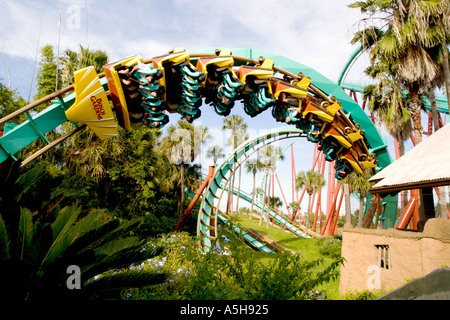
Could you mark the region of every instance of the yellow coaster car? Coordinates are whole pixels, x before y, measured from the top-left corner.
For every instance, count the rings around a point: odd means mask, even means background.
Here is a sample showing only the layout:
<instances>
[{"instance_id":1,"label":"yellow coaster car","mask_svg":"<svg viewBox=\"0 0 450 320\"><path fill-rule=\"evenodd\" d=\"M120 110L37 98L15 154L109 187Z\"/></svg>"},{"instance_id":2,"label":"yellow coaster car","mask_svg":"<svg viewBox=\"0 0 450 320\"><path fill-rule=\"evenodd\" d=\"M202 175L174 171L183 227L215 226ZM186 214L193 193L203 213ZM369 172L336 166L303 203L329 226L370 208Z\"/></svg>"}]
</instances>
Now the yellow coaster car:
<instances>
[{"instance_id":1,"label":"yellow coaster car","mask_svg":"<svg viewBox=\"0 0 450 320\"><path fill-rule=\"evenodd\" d=\"M68 120L85 124L101 139L107 139L118 135L117 123L115 119L105 91L102 86L99 78L94 68L92 66L76 71L74 75L75 89L76 98L74 103L66 112L66 116Z\"/></svg>"}]
</instances>

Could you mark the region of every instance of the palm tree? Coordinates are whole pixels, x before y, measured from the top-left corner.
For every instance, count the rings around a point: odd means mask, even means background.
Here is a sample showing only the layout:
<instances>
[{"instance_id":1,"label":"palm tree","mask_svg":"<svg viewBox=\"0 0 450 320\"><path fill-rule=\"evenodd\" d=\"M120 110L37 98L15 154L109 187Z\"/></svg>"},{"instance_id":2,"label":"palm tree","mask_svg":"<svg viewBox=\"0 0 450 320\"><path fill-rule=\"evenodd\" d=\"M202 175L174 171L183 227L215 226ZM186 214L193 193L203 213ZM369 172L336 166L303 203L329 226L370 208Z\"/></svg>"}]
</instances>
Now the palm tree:
<instances>
[{"instance_id":1,"label":"palm tree","mask_svg":"<svg viewBox=\"0 0 450 320\"><path fill-rule=\"evenodd\" d=\"M194 128L194 144L195 152L198 156L199 157L199 161L200 173L202 170L202 145L211 138L211 135L208 127L201 125L195 125ZM200 174L200 178L201 180L201 176Z\"/></svg>"},{"instance_id":2,"label":"palm tree","mask_svg":"<svg viewBox=\"0 0 450 320\"><path fill-rule=\"evenodd\" d=\"M433 49L436 62L441 65L440 75L442 83L444 84L447 98L448 107L450 111L450 77L449 54L447 44L449 43L450 25L450 18L449 20L450 12L448 1L440 1L440 6L429 12L429 18L430 20L428 25L422 25L422 31L428 31L428 29L433 29L433 35L438 39L434 40L436 45Z\"/></svg>"},{"instance_id":3,"label":"palm tree","mask_svg":"<svg viewBox=\"0 0 450 320\"><path fill-rule=\"evenodd\" d=\"M179 192L179 202L178 217L181 218L184 212L185 198L185 166L193 162L197 153L194 145L194 126L186 121L179 120L176 126L173 125L168 128L167 136L162 139L160 146L160 152L168 158L170 162L177 164L180 168L179 173L179 183L180 187Z\"/></svg>"},{"instance_id":4,"label":"palm tree","mask_svg":"<svg viewBox=\"0 0 450 320\"><path fill-rule=\"evenodd\" d=\"M393 69L393 65L386 61L378 61L368 67L364 72L377 81L375 85L369 85L364 88L364 97L370 97L369 104L370 110L378 115L378 119L385 127L388 133L394 137L398 142L401 157L404 153L404 143L409 137L412 130L411 119L411 113L406 106L403 88L397 75Z\"/></svg>"},{"instance_id":5,"label":"palm tree","mask_svg":"<svg viewBox=\"0 0 450 320\"><path fill-rule=\"evenodd\" d=\"M417 145L422 141L421 111L419 95L435 77L439 67L427 50L438 45L436 41L437 36L435 30L428 27L429 17L431 13L437 10L436 2L426 1L367 0L354 3L348 6L355 8L360 8L362 13L369 13L371 18L362 20L371 24L355 34L352 43L361 42L365 50L370 50L370 54L372 63L377 59L391 63L395 72L408 89L410 97L410 107L413 124L414 137ZM377 26L377 22L382 22L382 27Z\"/></svg>"},{"instance_id":6,"label":"palm tree","mask_svg":"<svg viewBox=\"0 0 450 320\"><path fill-rule=\"evenodd\" d=\"M268 203L270 207L277 209L279 209L283 204L280 198L276 196L270 196L268 199Z\"/></svg>"},{"instance_id":7,"label":"palm tree","mask_svg":"<svg viewBox=\"0 0 450 320\"><path fill-rule=\"evenodd\" d=\"M262 170L264 166L262 162L261 162L258 157L257 159L247 161L246 164L247 173L252 173L253 175L253 185L252 200L250 212L250 220L252 220L253 211L254 199L256 193L255 190L256 185L255 182L256 174L258 170Z\"/></svg>"},{"instance_id":8,"label":"palm tree","mask_svg":"<svg viewBox=\"0 0 450 320\"><path fill-rule=\"evenodd\" d=\"M307 181L307 177L305 172L301 171L302 172L299 172L295 179L295 189L298 191L302 189L306 186ZM293 214L292 221L296 220L295 219L295 214ZM300 223L301 217L299 214L299 225ZM298 212L300 213L300 203L297 204L299 204L299 208Z\"/></svg>"},{"instance_id":9,"label":"palm tree","mask_svg":"<svg viewBox=\"0 0 450 320\"><path fill-rule=\"evenodd\" d=\"M267 196L267 182L272 173L274 172L276 167L276 163L280 160L284 160L283 150L279 147L277 147L270 145L261 150L259 154L261 161L264 165L265 169L265 184L266 184L264 192L263 205L263 211L266 200ZM267 216L267 223L269 220L269 216ZM271 184L269 182L269 190ZM260 224L262 217L261 215Z\"/></svg>"},{"instance_id":10,"label":"palm tree","mask_svg":"<svg viewBox=\"0 0 450 320\"><path fill-rule=\"evenodd\" d=\"M304 172L300 172L296 180L300 180L299 181L300 184L303 180L309 197L308 199L308 203L306 221L305 228L307 233L307 230L309 226L309 217L311 213L310 211L311 203L311 197L314 191L319 190L325 185L325 180L323 176L319 173L312 170L310 170L305 173Z\"/></svg>"},{"instance_id":11,"label":"palm tree","mask_svg":"<svg viewBox=\"0 0 450 320\"><path fill-rule=\"evenodd\" d=\"M130 233L142 222L137 220L122 223L117 219L113 219L101 210L96 210L86 213L74 205L60 209L56 206L50 215L32 213L28 208L21 208L17 228L11 228L2 217L5 213L0 214L0 258L2 269L0 273L2 285L2 297L8 300L29 301L72 299L88 299L111 296L110 292L120 293L120 289L146 286L161 283L165 280L166 275L145 271L133 271L128 268L133 264L138 264L159 254L161 250L143 250L143 241Z\"/></svg>"},{"instance_id":12,"label":"palm tree","mask_svg":"<svg viewBox=\"0 0 450 320\"><path fill-rule=\"evenodd\" d=\"M293 209L292 210L292 219L291 217L292 221L293 221L293 220L299 211L300 209L300 204L298 202L294 201L289 204L289 208Z\"/></svg>"},{"instance_id":13,"label":"palm tree","mask_svg":"<svg viewBox=\"0 0 450 320\"><path fill-rule=\"evenodd\" d=\"M374 184L368 181L371 175L371 173L367 170L363 175L354 172L350 174L347 181L349 186L350 192L359 194L360 204L358 222L358 226L362 229L362 222L365 211L364 208L364 201L368 194L370 189Z\"/></svg>"},{"instance_id":14,"label":"palm tree","mask_svg":"<svg viewBox=\"0 0 450 320\"><path fill-rule=\"evenodd\" d=\"M225 155L223 151L223 148L217 145L213 145L215 146L210 146L206 151L206 157L208 158L212 158L214 163L214 168L219 158L221 158L225 157Z\"/></svg>"},{"instance_id":15,"label":"palm tree","mask_svg":"<svg viewBox=\"0 0 450 320\"><path fill-rule=\"evenodd\" d=\"M246 133L247 125L242 117L237 115L233 115L224 119L223 128L225 130L231 130L231 135L226 145L231 145L234 151L237 147L248 138L248 134ZM228 193L229 197L230 208L232 212L232 210L234 183L234 174L233 174L230 187L231 192ZM237 199L236 215L237 215L240 189L240 183L241 169L239 166L239 183ZM236 164L233 164L233 173L235 168Z\"/></svg>"},{"instance_id":16,"label":"palm tree","mask_svg":"<svg viewBox=\"0 0 450 320\"><path fill-rule=\"evenodd\" d=\"M72 50L68 49L64 52L64 57L60 58L61 62L62 84L65 85L69 85L74 74L74 72L85 67L89 66L93 66L98 74L103 73L103 66L108 63L108 55L104 51L98 50L93 51L80 45L78 53Z\"/></svg>"}]
</instances>

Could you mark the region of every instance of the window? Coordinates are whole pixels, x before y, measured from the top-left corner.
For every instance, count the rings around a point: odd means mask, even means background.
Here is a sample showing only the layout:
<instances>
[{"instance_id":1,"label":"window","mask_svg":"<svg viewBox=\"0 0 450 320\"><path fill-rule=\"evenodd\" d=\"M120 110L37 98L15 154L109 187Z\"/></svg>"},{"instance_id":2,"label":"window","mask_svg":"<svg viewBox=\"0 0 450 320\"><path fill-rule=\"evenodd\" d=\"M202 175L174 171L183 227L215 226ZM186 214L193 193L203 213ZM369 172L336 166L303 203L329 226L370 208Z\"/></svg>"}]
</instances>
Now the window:
<instances>
[{"instance_id":1,"label":"window","mask_svg":"<svg viewBox=\"0 0 450 320\"><path fill-rule=\"evenodd\" d=\"M376 249L377 247L378 255L378 265L380 268L389 270L391 269L390 254L389 249L389 245L375 245Z\"/></svg>"}]
</instances>

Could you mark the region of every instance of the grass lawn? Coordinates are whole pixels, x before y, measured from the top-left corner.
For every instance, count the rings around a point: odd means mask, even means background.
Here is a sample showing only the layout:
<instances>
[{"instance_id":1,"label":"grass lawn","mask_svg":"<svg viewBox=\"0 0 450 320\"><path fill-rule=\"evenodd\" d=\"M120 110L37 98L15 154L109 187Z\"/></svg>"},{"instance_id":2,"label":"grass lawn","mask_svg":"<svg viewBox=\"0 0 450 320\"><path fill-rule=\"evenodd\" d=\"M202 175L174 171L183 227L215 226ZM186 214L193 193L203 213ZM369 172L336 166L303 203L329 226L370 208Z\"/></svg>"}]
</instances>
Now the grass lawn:
<instances>
[{"instance_id":1,"label":"grass lawn","mask_svg":"<svg viewBox=\"0 0 450 320\"><path fill-rule=\"evenodd\" d=\"M267 229L265 220L259 227L259 219L253 217L251 221L248 215L239 214L237 218L233 215L231 220L245 228L251 228L255 230L286 248L291 250L299 254L307 260L314 260L320 257L324 259L325 263L333 261L333 259L320 253L317 244L317 240L313 238L301 238L270 224L268 229ZM339 278L318 288L320 290L324 290L326 293L327 299L334 300L343 298L339 296ZM235 243L231 248L230 246L231 251L236 250L253 250L241 242L238 244L233 241ZM258 254L263 260L270 259L275 254L271 253L267 253L259 252Z\"/></svg>"}]
</instances>

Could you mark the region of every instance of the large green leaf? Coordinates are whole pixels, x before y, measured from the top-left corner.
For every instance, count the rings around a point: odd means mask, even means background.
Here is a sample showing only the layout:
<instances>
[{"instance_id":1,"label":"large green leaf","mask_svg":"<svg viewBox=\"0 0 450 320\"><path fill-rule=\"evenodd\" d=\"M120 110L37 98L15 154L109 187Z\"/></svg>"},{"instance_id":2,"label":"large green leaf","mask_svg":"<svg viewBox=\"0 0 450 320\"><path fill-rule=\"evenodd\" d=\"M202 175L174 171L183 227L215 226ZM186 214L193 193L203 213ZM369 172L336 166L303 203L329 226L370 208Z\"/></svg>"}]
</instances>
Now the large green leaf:
<instances>
[{"instance_id":1,"label":"large green leaf","mask_svg":"<svg viewBox=\"0 0 450 320\"><path fill-rule=\"evenodd\" d=\"M162 283L166 280L167 276L166 274L143 271L128 271L119 273L106 275L102 276L97 280L90 282L83 287L83 294L87 294L89 296L96 295L109 291L115 291L128 288L133 288L144 287Z\"/></svg>"},{"instance_id":2,"label":"large green leaf","mask_svg":"<svg viewBox=\"0 0 450 320\"><path fill-rule=\"evenodd\" d=\"M32 214L30 210L26 208L21 208L21 213L19 222L18 237L18 247L20 250L19 256L22 261L25 257L26 253L25 251L31 247L33 243L33 219Z\"/></svg>"},{"instance_id":3,"label":"large green leaf","mask_svg":"<svg viewBox=\"0 0 450 320\"><path fill-rule=\"evenodd\" d=\"M69 207L65 207L61 209L56 219L52 224L51 226L53 231L53 240L56 241L58 237L59 237L66 232L68 228L74 224L78 217L82 209L71 206Z\"/></svg>"},{"instance_id":4,"label":"large green leaf","mask_svg":"<svg viewBox=\"0 0 450 320\"><path fill-rule=\"evenodd\" d=\"M100 254L104 254L110 256L115 255L119 253L124 250L138 246L141 242L139 238L137 237L127 237L129 238L119 239L115 240L107 243L96 250Z\"/></svg>"},{"instance_id":5,"label":"large green leaf","mask_svg":"<svg viewBox=\"0 0 450 320\"><path fill-rule=\"evenodd\" d=\"M55 223L51 225L58 228L59 232L54 230L54 235L58 234L47 254L45 259L42 263L42 265L47 264L47 265L52 263L57 259L63 256L68 248L73 242L84 234L90 231L100 227L105 223L101 220L102 214L99 212L89 214L81 219L75 224L74 223L79 215L80 209L73 207L67 207L63 214L64 216L68 213L69 217L61 218L65 222L63 227L61 229L62 223Z\"/></svg>"},{"instance_id":6,"label":"large green leaf","mask_svg":"<svg viewBox=\"0 0 450 320\"><path fill-rule=\"evenodd\" d=\"M1 214L0 217L0 261L4 261L8 259L9 259L10 255L9 251L8 236L6 226L3 220Z\"/></svg>"}]
</instances>

